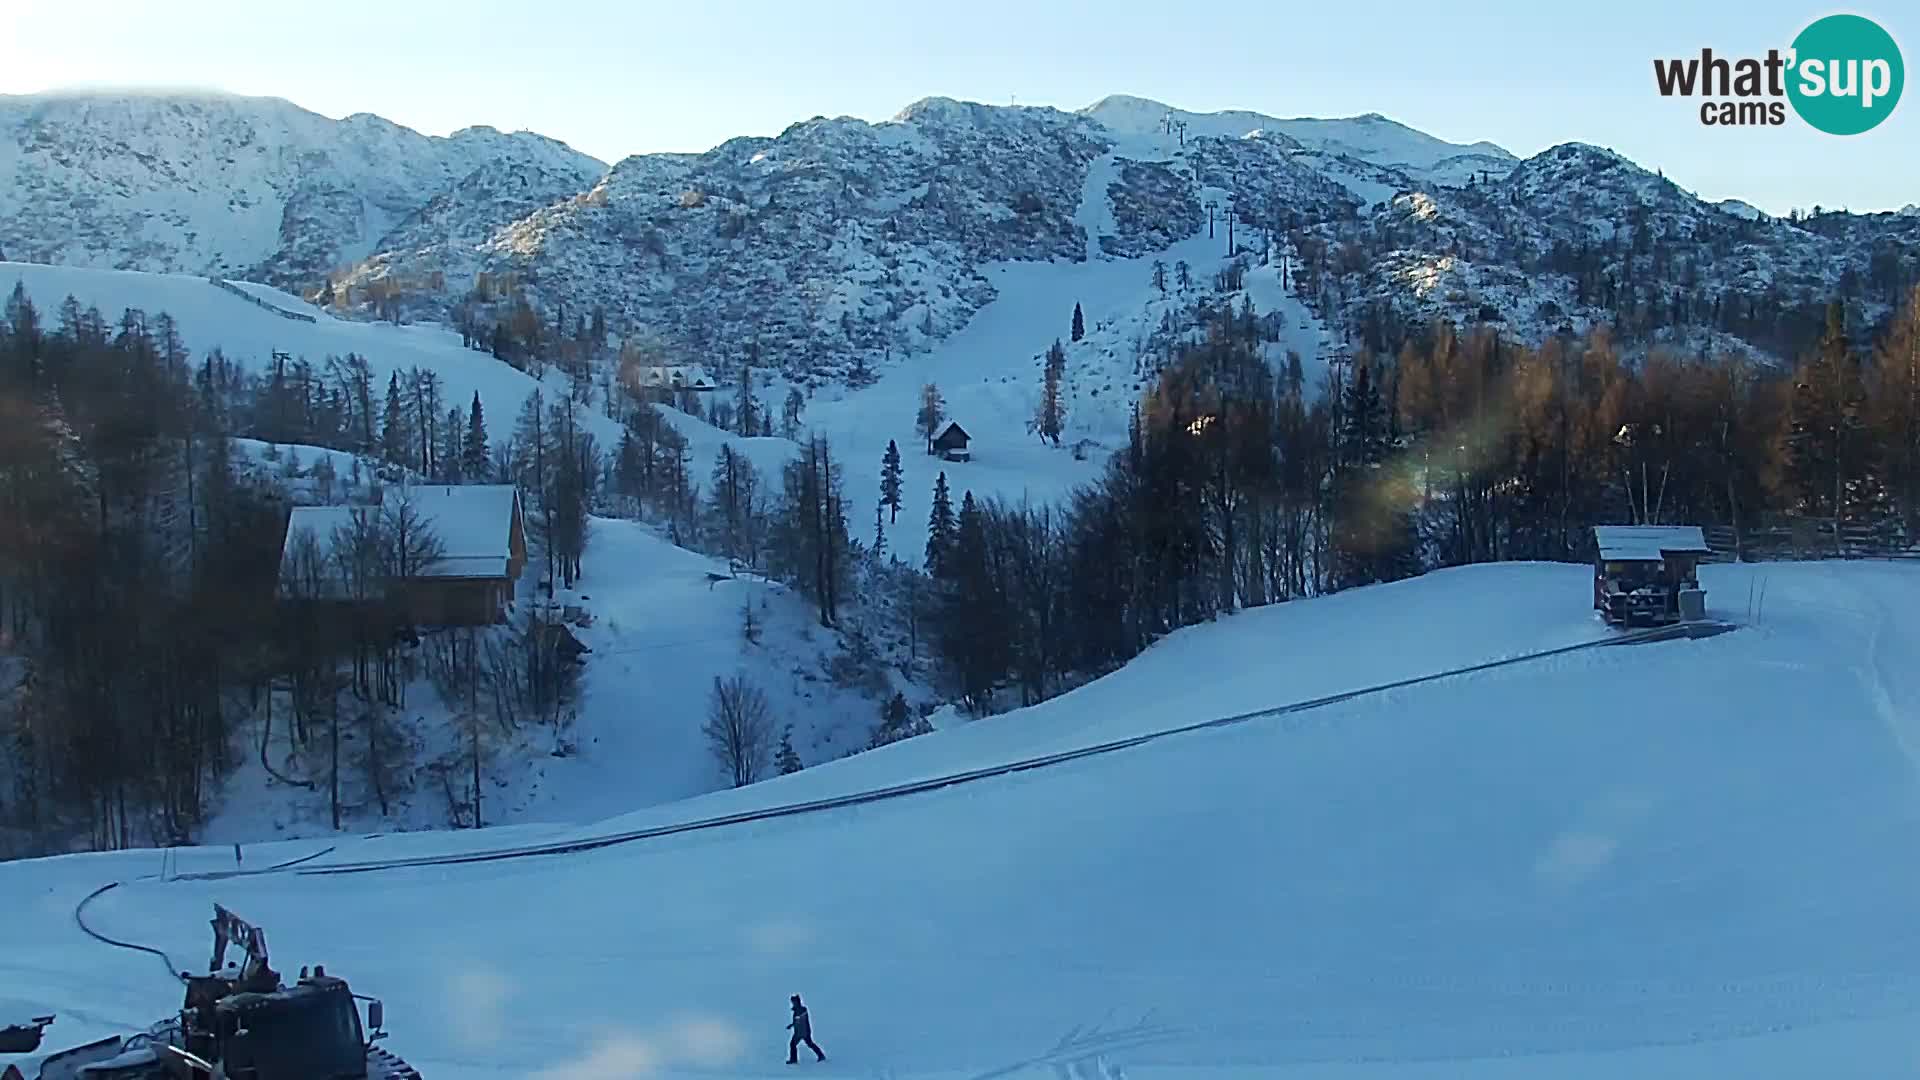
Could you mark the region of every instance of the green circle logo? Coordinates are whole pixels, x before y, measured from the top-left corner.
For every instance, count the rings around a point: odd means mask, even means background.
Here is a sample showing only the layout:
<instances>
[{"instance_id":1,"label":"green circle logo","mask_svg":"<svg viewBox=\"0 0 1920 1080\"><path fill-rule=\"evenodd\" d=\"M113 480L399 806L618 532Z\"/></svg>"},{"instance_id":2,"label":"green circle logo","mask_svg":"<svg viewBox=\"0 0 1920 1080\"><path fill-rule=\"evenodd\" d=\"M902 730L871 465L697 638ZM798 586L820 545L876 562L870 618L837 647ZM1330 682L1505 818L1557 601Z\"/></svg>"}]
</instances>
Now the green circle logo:
<instances>
[{"instance_id":1,"label":"green circle logo","mask_svg":"<svg viewBox=\"0 0 1920 1080\"><path fill-rule=\"evenodd\" d=\"M1905 80L1901 52L1891 36L1875 22L1859 15L1837 14L1821 18L1805 28L1792 42L1792 69L1787 89L1792 106L1803 120L1820 131L1836 135L1857 135L1876 127L1891 114L1900 97Z\"/></svg>"}]
</instances>

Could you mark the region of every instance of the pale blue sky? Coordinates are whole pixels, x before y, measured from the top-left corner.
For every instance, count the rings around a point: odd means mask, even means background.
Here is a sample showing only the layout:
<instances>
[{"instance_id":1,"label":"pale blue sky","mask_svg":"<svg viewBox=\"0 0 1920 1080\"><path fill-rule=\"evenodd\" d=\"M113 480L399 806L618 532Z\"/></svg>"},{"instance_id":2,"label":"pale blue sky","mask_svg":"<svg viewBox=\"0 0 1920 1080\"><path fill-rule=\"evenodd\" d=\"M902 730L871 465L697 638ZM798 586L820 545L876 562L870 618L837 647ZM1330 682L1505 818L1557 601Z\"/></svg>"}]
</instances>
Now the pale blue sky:
<instances>
[{"instance_id":1,"label":"pale blue sky","mask_svg":"<svg viewBox=\"0 0 1920 1080\"><path fill-rule=\"evenodd\" d=\"M1373 110L1452 141L1492 140L1523 156L1571 139L1609 146L1709 198L1738 196L1775 213L1816 203L1875 211L1920 201L1920 101L1905 100L1879 129L1850 139L1822 135L1792 119L1785 128L1715 129L1699 124L1696 104L1656 95L1650 62L1656 56L1764 54L1820 15L1848 9L1881 22L1915 61L1920 5L1879 1L1842 10L1786 0L1455 3L1106 3L988 0L954 4L772 0L562 3L414 0L257 3L233 0L6 0L0 7L0 94L79 84L195 85L283 97L331 117L366 110L436 135L471 124L540 131L606 160L652 150L703 150L735 134L774 134L792 122L823 114L883 119L925 95L1077 108L1111 92L1136 94L1197 111L1239 107L1281 116L1346 116Z\"/></svg>"}]
</instances>

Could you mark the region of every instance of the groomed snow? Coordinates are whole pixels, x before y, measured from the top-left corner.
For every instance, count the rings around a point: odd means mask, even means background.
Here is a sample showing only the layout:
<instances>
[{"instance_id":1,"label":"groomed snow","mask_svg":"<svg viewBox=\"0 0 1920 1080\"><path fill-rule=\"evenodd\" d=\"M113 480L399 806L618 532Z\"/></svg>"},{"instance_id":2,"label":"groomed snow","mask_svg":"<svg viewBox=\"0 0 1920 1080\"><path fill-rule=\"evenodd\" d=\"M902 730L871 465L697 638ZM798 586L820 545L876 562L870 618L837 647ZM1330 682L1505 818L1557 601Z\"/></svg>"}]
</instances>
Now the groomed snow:
<instances>
[{"instance_id":1,"label":"groomed snow","mask_svg":"<svg viewBox=\"0 0 1920 1080\"><path fill-rule=\"evenodd\" d=\"M887 369L872 387L825 392L807 405L806 425L829 436L847 464L849 520L856 537L871 539L882 454L890 438L901 448L904 507L884 528L892 554L917 565L923 557L933 484L945 472L957 507L963 493L1038 506L1057 502L1100 474L1110 453L1124 447L1131 406L1147 382L1132 371L1131 335L1150 332L1173 301L1190 302L1198 293L1172 298L1152 286L1153 264L1163 263L1169 275L1184 260L1195 283L1208 283L1229 260L1225 230L1210 238L1205 228L1153 255L1127 259L1104 255L1098 240L1116 229L1108 189L1118 175L1118 160L1157 161L1174 159L1176 147L1153 133L1120 133L1114 150L1091 163L1074 220L1088 235L1085 260L1000 262L981 268L997 295L963 327L930 350ZM1288 350L1301 353L1310 394L1324 371L1319 320L1280 285L1277 265L1250 269L1245 286L1259 313L1278 312L1288 330L1268 355L1269 364L1282 371ZM954 463L927 456L914 428L923 385L938 385L949 417L971 434L971 461ZM1067 349L1063 446L1046 445L1030 428L1041 396L1043 354L1056 339ZM1078 303L1088 336L1081 342L1071 342L1071 315ZM1207 188L1201 196L1225 202L1226 192Z\"/></svg>"},{"instance_id":2,"label":"groomed snow","mask_svg":"<svg viewBox=\"0 0 1920 1080\"><path fill-rule=\"evenodd\" d=\"M813 1073L925 1080L1068 1076L1230 1080L1266 1076L1423 1080L1434 1077L1903 1076L1920 1050L1920 940L1909 931L1920 892L1920 794L1911 749L1920 711L1920 572L1908 564L1705 567L1712 613L1748 622L1748 585L1767 580L1763 614L1719 638L1580 652L905 799L566 856L340 876L271 875L214 882L131 881L89 911L99 929L201 963L209 904L216 900L266 925L283 970L317 961L385 1000L394 1050L435 1080L536 1076L751 1077L783 1075L785 996L804 993L831 1062ZM1584 567L1479 567L1224 620L1175 635L1114 677L1034 710L916 740L743 793L708 797L702 813L854 773L906 778L938 756L1020 755L1057 737L1094 737L1308 695L1322 683L1377 681L1388 667L1437 667L1588 633ZM57 1046L162 1015L179 1004L154 957L98 946L74 929L72 905L102 882L157 871L158 854L129 852L0 865L0 981L9 1013L58 1012ZM290 857L317 849L310 842L248 857ZM181 853L187 867L232 853ZM491 845L488 832L444 841Z\"/></svg>"},{"instance_id":3,"label":"groomed snow","mask_svg":"<svg viewBox=\"0 0 1920 1080\"><path fill-rule=\"evenodd\" d=\"M544 764L544 781L517 816L524 820L596 821L643 806L669 804L721 788L726 782L703 734L714 677L742 676L769 696L776 729L792 728L792 743L803 764L815 765L863 748L879 719L877 700L833 683L820 672L821 655L835 648L812 603L783 585L750 576L728 577L725 562L676 547L636 522L594 518L585 575L572 592L597 618L592 626L574 631L593 651L586 666L577 728L578 756ZM745 642L743 608L754 606L758 641Z\"/></svg>"}]
</instances>

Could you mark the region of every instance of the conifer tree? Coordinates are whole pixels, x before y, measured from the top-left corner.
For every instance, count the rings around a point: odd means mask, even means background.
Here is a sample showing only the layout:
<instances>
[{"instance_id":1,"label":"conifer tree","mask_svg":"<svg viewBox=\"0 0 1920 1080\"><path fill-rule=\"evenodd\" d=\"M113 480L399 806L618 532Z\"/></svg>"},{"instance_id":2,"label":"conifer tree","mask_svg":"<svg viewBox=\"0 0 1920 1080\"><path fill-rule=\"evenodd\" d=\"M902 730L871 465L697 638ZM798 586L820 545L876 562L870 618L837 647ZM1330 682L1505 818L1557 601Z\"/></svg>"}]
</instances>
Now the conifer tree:
<instances>
[{"instance_id":1,"label":"conifer tree","mask_svg":"<svg viewBox=\"0 0 1920 1080\"><path fill-rule=\"evenodd\" d=\"M403 394L398 370L391 374L382 415L382 457L391 464L404 466L409 463L415 451L415 437L410 418L408 402Z\"/></svg>"},{"instance_id":2,"label":"conifer tree","mask_svg":"<svg viewBox=\"0 0 1920 1080\"><path fill-rule=\"evenodd\" d=\"M458 408L451 408L443 418L438 434L443 444L436 453L435 464L441 482L456 485L478 481L469 479L465 474L465 462L464 445L465 424Z\"/></svg>"},{"instance_id":3,"label":"conifer tree","mask_svg":"<svg viewBox=\"0 0 1920 1080\"><path fill-rule=\"evenodd\" d=\"M461 452L461 471L466 483L486 483L490 478L490 450L481 400L477 391L472 398Z\"/></svg>"},{"instance_id":4,"label":"conifer tree","mask_svg":"<svg viewBox=\"0 0 1920 1080\"><path fill-rule=\"evenodd\" d=\"M776 757L776 765L781 775L790 775L803 769L803 765L791 742L791 725L783 730Z\"/></svg>"},{"instance_id":5,"label":"conifer tree","mask_svg":"<svg viewBox=\"0 0 1920 1080\"><path fill-rule=\"evenodd\" d=\"M895 441L890 439L884 455L881 482L881 504L891 511L890 522L895 521L902 506L902 495L903 479L901 457Z\"/></svg>"},{"instance_id":6,"label":"conifer tree","mask_svg":"<svg viewBox=\"0 0 1920 1080\"><path fill-rule=\"evenodd\" d=\"M1012 613L1005 601L1004 584L995 576L994 539L989 533L989 516L968 490L963 497L944 564L943 598L939 616L942 651L963 701L976 714L987 710L994 688L1006 674L1014 655L1014 636L1007 632Z\"/></svg>"},{"instance_id":7,"label":"conifer tree","mask_svg":"<svg viewBox=\"0 0 1920 1080\"><path fill-rule=\"evenodd\" d=\"M1077 301L1073 311L1071 326L1071 341L1078 342L1083 339L1085 332L1084 320L1081 306Z\"/></svg>"},{"instance_id":8,"label":"conifer tree","mask_svg":"<svg viewBox=\"0 0 1920 1080\"><path fill-rule=\"evenodd\" d=\"M1391 419L1370 362L1361 361L1343 393L1342 425L1336 436L1338 469L1333 543L1335 586L1344 587L1396 580L1418 572L1416 537L1408 492L1398 474L1389 467L1393 443Z\"/></svg>"},{"instance_id":9,"label":"conifer tree","mask_svg":"<svg viewBox=\"0 0 1920 1080\"><path fill-rule=\"evenodd\" d=\"M1064 408L1061 391L1061 386L1065 364L1065 350L1057 339L1048 351L1044 369L1042 393L1033 427L1043 439L1052 441L1057 447L1060 443L1064 422Z\"/></svg>"},{"instance_id":10,"label":"conifer tree","mask_svg":"<svg viewBox=\"0 0 1920 1080\"><path fill-rule=\"evenodd\" d=\"M735 407L736 431L745 436L752 437L758 433L760 426L760 405L754 394L752 384L752 366L743 364Z\"/></svg>"},{"instance_id":11,"label":"conifer tree","mask_svg":"<svg viewBox=\"0 0 1920 1080\"><path fill-rule=\"evenodd\" d=\"M925 557L927 572L937 577L943 573L946 555L951 544L955 528L955 520L946 476L943 470L938 476L933 490Z\"/></svg>"}]
</instances>

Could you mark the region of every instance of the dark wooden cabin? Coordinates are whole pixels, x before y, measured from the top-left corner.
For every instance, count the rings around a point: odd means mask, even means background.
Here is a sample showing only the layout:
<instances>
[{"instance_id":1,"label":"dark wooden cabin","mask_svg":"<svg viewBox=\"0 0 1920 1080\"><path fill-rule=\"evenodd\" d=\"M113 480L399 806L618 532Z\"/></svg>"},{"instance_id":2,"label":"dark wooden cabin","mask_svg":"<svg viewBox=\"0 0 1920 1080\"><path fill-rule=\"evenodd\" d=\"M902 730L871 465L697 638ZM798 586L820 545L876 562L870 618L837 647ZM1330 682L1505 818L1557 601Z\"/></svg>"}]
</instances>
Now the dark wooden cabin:
<instances>
[{"instance_id":1,"label":"dark wooden cabin","mask_svg":"<svg viewBox=\"0 0 1920 1080\"><path fill-rule=\"evenodd\" d=\"M353 605L349 588L332 555L334 536L361 514L378 523L402 497L413 508L421 524L438 540L441 555L376 599L383 605L395 605L402 620L417 626L483 626L503 620L528 558L523 511L517 488L512 485L437 485L411 487L391 494L386 505L294 507L290 515L282 555L282 596L308 603ZM312 537L323 560L317 574L300 572L294 565L294 555L305 537Z\"/></svg>"},{"instance_id":2,"label":"dark wooden cabin","mask_svg":"<svg viewBox=\"0 0 1920 1080\"><path fill-rule=\"evenodd\" d=\"M1634 526L1612 525L1593 527L1595 545L1594 606L1608 623L1619 625L1672 623L1682 619L1680 596L1683 591L1699 589L1698 565L1711 551L1699 526Z\"/></svg>"},{"instance_id":3,"label":"dark wooden cabin","mask_svg":"<svg viewBox=\"0 0 1920 1080\"><path fill-rule=\"evenodd\" d=\"M943 459L950 461L966 461L970 459L969 443L971 437L957 422L948 421L935 436L931 443L932 452Z\"/></svg>"}]
</instances>

